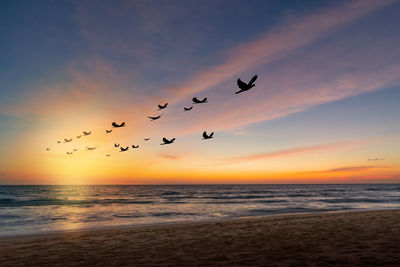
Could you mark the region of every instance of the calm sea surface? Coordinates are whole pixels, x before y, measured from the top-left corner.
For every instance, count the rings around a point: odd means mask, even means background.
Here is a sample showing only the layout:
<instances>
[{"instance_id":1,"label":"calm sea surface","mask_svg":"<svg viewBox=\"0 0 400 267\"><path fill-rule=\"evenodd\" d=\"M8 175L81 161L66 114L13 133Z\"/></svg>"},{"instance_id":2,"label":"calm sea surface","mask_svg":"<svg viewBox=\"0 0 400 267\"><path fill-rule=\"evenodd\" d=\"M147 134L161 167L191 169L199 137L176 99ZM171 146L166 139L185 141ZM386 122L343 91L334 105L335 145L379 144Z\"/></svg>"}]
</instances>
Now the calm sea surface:
<instances>
[{"instance_id":1,"label":"calm sea surface","mask_svg":"<svg viewBox=\"0 0 400 267\"><path fill-rule=\"evenodd\" d=\"M0 236L8 236L78 229L99 228L105 227L187 221L197 221L287 213L329 211L373 209L385 209L400 208L400 184L370 184L368 185L251 185L165 186L0 186Z\"/></svg>"}]
</instances>

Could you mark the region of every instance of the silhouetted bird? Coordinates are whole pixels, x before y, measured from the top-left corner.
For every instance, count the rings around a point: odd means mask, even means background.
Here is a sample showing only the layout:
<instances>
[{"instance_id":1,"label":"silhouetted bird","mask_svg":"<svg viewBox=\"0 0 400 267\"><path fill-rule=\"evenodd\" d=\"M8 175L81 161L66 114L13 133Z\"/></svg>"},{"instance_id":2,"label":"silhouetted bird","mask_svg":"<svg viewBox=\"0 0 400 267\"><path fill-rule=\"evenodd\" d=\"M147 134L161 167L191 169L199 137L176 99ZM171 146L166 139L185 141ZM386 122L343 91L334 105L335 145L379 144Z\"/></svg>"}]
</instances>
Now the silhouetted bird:
<instances>
[{"instance_id":1,"label":"silhouetted bird","mask_svg":"<svg viewBox=\"0 0 400 267\"><path fill-rule=\"evenodd\" d=\"M161 115L154 117L148 116L149 120L150 118L152 122L153 121L159 119L162 115L161 113Z\"/></svg>"},{"instance_id":2,"label":"silhouetted bird","mask_svg":"<svg viewBox=\"0 0 400 267\"><path fill-rule=\"evenodd\" d=\"M72 140L72 138L68 139L64 139L65 142L71 142Z\"/></svg>"},{"instance_id":3,"label":"silhouetted bird","mask_svg":"<svg viewBox=\"0 0 400 267\"><path fill-rule=\"evenodd\" d=\"M205 98L201 100L200 101L197 97L193 97L192 100L194 104L205 103L207 103L207 98Z\"/></svg>"},{"instance_id":4,"label":"silhouetted bird","mask_svg":"<svg viewBox=\"0 0 400 267\"><path fill-rule=\"evenodd\" d=\"M122 148L124 147L120 147L120 152L123 152L128 150L129 148L130 147Z\"/></svg>"},{"instance_id":5,"label":"silhouetted bird","mask_svg":"<svg viewBox=\"0 0 400 267\"><path fill-rule=\"evenodd\" d=\"M206 131L204 131L202 136L203 136L204 139L203 140L214 138L213 137L214 132L210 133L212 134L207 135Z\"/></svg>"},{"instance_id":6,"label":"silhouetted bird","mask_svg":"<svg viewBox=\"0 0 400 267\"><path fill-rule=\"evenodd\" d=\"M192 110L193 106L191 106L188 108L184 107L184 111L188 111Z\"/></svg>"},{"instance_id":7,"label":"silhouetted bird","mask_svg":"<svg viewBox=\"0 0 400 267\"><path fill-rule=\"evenodd\" d=\"M83 132L84 136L90 135L91 133L91 131L88 132L84 131Z\"/></svg>"},{"instance_id":8,"label":"silhouetted bird","mask_svg":"<svg viewBox=\"0 0 400 267\"><path fill-rule=\"evenodd\" d=\"M75 138L81 138L82 135L79 135Z\"/></svg>"},{"instance_id":9,"label":"silhouetted bird","mask_svg":"<svg viewBox=\"0 0 400 267\"><path fill-rule=\"evenodd\" d=\"M106 130L106 134L108 134L112 132L112 129L108 130Z\"/></svg>"},{"instance_id":10,"label":"silhouetted bird","mask_svg":"<svg viewBox=\"0 0 400 267\"><path fill-rule=\"evenodd\" d=\"M107 157L112 156L110 154L106 154Z\"/></svg>"},{"instance_id":11,"label":"silhouetted bird","mask_svg":"<svg viewBox=\"0 0 400 267\"><path fill-rule=\"evenodd\" d=\"M175 139L176 138L171 138L173 139L169 140L164 137L163 137L162 141L165 142L159 145L163 145L170 144L174 143Z\"/></svg>"},{"instance_id":12,"label":"silhouetted bird","mask_svg":"<svg viewBox=\"0 0 400 267\"><path fill-rule=\"evenodd\" d=\"M123 127L125 126L125 122L120 123L122 124L116 124L118 123L114 122L113 121L112 126L116 128Z\"/></svg>"},{"instance_id":13,"label":"silhouetted bird","mask_svg":"<svg viewBox=\"0 0 400 267\"><path fill-rule=\"evenodd\" d=\"M57 141L57 143L61 143L61 141Z\"/></svg>"},{"instance_id":14,"label":"silhouetted bird","mask_svg":"<svg viewBox=\"0 0 400 267\"><path fill-rule=\"evenodd\" d=\"M144 141L146 141L150 140L150 138L144 138Z\"/></svg>"},{"instance_id":15,"label":"silhouetted bird","mask_svg":"<svg viewBox=\"0 0 400 267\"><path fill-rule=\"evenodd\" d=\"M158 109L159 107L158 111L159 110L165 109L168 105L168 103L163 104L165 105L158 105Z\"/></svg>"},{"instance_id":16,"label":"silhouetted bird","mask_svg":"<svg viewBox=\"0 0 400 267\"><path fill-rule=\"evenodd\" d=\"M66 154L70 155L74 153L72 152L66 152Z\"/></svg>"},{"instance_id":17,"label":"silhouetted bird","mask_svg":"<svg viewBox=\"0 0 400 267\"><path fill-rule=\"evenodd\" d=\"M77 149L73 149L73 151L77 151Z\"/></svg>"},{"instance_id":18,"label":"silhouetted bird","mask_svg":"<svg viewBox=\"0 0 400 267\"><path fill-rule=\"evenodd\" d=\"M87 150L93 150L97 148L95 147L87 147L86 146Z\"/></svg>"},{"instance_id":19,"label":"silhouetted bird","mask_svg":"<svg viewBox=\"0 0 400 267\"><path fill-rule=\"evenodd\" d=\"M132 145L132 148L139 148L139 145L135 146L136 145Z\"/></svg>"},{"instance_id":20,"label":"silhouetted bird","mask_svg":"<svg viewBox=\"0 0 400 267\"><path fill-rule=\"evenodd\" d=\"M119 147L121 145L116 143L114 145L115 147Z\"/></svg>"},{"instance_id":21,"label":"silhouetted bird","mask_svg":"<svg viewBox=\"0 0 400 267\"><path fill-rule=\"evenodd\" d=\"M46 148L47 151L51 150L49 149L51 148Z\"/></svg>"},{"instance_id":22,"label":"silhouetted bird","mask_svg":"<svg viewBox=\"0 0 400 267\"><path fill-rule=\"evenodd\" d=\"M239 79L238 78L237 83L238 87L242 90L240 90L234 93L237 94L238 94L248 90L255 86L254 82L255 82L258 76L256 75L248 82L250 83L246 83L244 82Z\"/></svg>"}]
</instances>

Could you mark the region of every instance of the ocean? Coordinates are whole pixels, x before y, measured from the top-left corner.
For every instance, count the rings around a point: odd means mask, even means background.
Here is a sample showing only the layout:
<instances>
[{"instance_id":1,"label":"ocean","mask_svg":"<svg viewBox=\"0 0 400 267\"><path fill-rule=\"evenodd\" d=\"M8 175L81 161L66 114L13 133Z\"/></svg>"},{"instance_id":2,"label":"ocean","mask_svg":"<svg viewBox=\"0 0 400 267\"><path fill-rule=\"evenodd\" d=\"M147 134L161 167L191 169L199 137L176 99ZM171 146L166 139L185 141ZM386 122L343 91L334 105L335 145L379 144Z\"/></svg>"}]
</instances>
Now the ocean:
<instances>
[{"instance_id":1,"label":"ocean","mask_svg":"<svg viewBox=\"0 0 400 267\"><path fill-rule=\"evenodd\" d=\"M139 186L135 185L105 186L0 186L0 236L11 236L86 229L104 228L131 225L141 225L176 222L202 221L274 214L308 212L389 209L400 208L400 184L338 184L333 185L156 185Z\"/></svg>"}]
</instances>

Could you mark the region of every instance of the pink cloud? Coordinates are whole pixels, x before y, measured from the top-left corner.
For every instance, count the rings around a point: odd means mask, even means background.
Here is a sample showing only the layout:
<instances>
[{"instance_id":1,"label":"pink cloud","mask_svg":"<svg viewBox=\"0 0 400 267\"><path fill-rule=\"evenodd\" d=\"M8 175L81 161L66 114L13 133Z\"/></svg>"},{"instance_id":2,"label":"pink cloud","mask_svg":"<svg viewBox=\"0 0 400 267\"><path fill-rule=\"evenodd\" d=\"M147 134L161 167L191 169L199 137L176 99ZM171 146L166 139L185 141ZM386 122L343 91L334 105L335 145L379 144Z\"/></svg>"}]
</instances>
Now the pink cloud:
<instances>
[{"instance_id":1,"label":"pink cloud","mask_svg":"<svg viewBox=\"0 0 400 267\"><path fill-rule=\"evenodd\" d=\"M181 115L168 119L170 123L176 123L175 134L185 134L201 130L205 127L217 130L225 130L245 126L250 124L282 117L305 110L313 106L380 89L400 83L400 65L392 62L393 52L382 46L357 49L357 43L350 39L335 46L325 46L312 51L297 53L299 49L310 45L333 30L348 24L395 1L347 1L344 5L328 8L317 13L298 18L292 18L282 25L253 42L243 44L228 51L225 62L197 73L190 79L179 86L171 86L169 90L173 102L182 107L189 104L192 96L208 97L209 103L199 108L201 112L191 114L190 120L183 121ZM237 76L249 80L254 73L260 74L254 89L241 95L234 95ZM386 60L386 65L380 64Z\"/></svg>"},{"instance_id":2,"label":"pink cloud","mask_svg":"<svg viewBox=\"0 0 400 267\"><path fill-rule=\"evenodd\" d=\"M340 142L324 144L309 146L298 147L274 151L242 156L229 158L221 159L222 162L229 163L237 163L256 160L260 160L265 159L278 157L289 156L297 154L303 154L315 152L319 151L337 149L342 148L359 146L360 145L371 142L373 140L368 140L364 139L366 140L361 140Z\"/></svg>"},{"instance_id":3,"label":"pink cloud","mask_svg":"<svg viewBox=\"0 0 400 267\"><path fill-rule=\"evenodd\" d=\"M361 17L373 11L395 2L395 0L379 1L358 1L346 1L343 5L332 7L317 13L299 18L294 18L276 28L273 32L269 33L255 41L243 44L229 51L226 62L196 74L193 78L181 86L175 87L171 87L170 91L174 93L178 100L188 95L212 88L233 77L242 72L260 65L264 65L286 55L290 52L311 43L331 30L344 25Z\"/></svg>"}]
</instances>

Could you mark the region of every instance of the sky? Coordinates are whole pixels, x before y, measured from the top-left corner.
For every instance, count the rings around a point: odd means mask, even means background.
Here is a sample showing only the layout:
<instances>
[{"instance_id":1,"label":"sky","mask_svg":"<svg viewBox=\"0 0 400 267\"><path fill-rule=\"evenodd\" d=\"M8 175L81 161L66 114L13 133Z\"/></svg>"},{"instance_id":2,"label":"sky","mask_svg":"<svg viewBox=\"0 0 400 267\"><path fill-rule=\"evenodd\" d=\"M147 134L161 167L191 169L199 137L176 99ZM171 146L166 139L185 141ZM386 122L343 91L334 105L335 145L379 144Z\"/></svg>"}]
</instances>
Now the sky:
<instances>
[{"instance_id":1,"label":"sky","mask_svg":"<svg viewBox=\"0 0 400 267\"><path fill-rule=\"evenodd\" d=\"M307 1L256 1L223 0L185 1L15 1L0 1L0 122L0 184L210 184L233 183L400 183L400 14L400 1L393 0ZM237 95L237 78L248 82L256 73L258 77L252 90ZM185 113L182 108L192 106L192 97L207 98L209 103L193 105L194 109ZM113 146L116 142L124 146L139 145L138 149L121 152ZM126 122L126 127L113 129L111 134L104 133L115 122ZM163 137L177 138L173 144L160 146ZM202 140L202 131L214 132L214 139ZM160 112L156 105L168 103L168 107ZM91 135L76 139L83 131L91 131ZM146 117L161 115L159 120L151 121ZM68 144L63 139L74 138ZM97 147L89 151L86 147Z\"/></svg>"}]
</instances>

